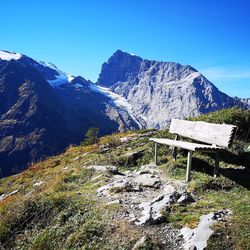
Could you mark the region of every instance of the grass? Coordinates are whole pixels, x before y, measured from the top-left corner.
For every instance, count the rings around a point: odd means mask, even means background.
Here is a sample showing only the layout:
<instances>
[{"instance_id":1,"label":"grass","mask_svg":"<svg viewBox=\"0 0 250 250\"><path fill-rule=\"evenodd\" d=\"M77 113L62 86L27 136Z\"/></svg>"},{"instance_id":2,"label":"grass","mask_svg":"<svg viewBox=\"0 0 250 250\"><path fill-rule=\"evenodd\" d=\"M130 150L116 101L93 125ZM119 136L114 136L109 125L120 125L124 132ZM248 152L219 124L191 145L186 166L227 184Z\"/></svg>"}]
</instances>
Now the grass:
<instances>
[{"instance_id":1,"label":"grass","mask_svg":"<svg viewBox=\"0 0 250 250\"><path fill-rule=\"evenodd\" d=\"M113 219L113 214L119 210L119 206L106 206L101 199L96 198L95 191L98 187L106 183L107 176L103 175L93 179L99 174L85 167L94 164L102 165L109 164L117 165L121 171L138 169L142 165L152 162L154 144L148 140L147 133L152 133L151 137L165 137L172 138L168 131L143 130L145 131L131 131L101 138L99 144L84 146L70 146L65 153L35 164L30 168L18 175L5 178L0 180L0 194L7 194L18 189L18 193L0 202L0 248L11 249L131 249L137 240L141 238L145 232L141 229L122 220L118 221ZM233 212L230 221L217 224L214 227L215 232L208 243L208 249L236 249L241 250L250 249L250 195L249 155L242 153L238 154L240 148L246 147L247 143L239 139L233 146L235 151L229 154L223 155L221 160L222 174L221 178L213 179L212 174L214 160L212 155L200 154L194 154L194 162L189 189L197 201L188 205L173 205L170 210L165 212L166 221L179 228L185 225L194 228L197 224L201 215L222 209L229 209ZM184 180L186 167L186 152L182 150L178 151L178 158L174 163L168 147L162 146L159 150L159 167L165 175L166 180ZM131 159L124 156L128 153L143 151L139 158ZM127 137L133 138L121 143L120 138ZM38 181L44 182L39 186L33 186Z\"/></svg>"}]
</instances>

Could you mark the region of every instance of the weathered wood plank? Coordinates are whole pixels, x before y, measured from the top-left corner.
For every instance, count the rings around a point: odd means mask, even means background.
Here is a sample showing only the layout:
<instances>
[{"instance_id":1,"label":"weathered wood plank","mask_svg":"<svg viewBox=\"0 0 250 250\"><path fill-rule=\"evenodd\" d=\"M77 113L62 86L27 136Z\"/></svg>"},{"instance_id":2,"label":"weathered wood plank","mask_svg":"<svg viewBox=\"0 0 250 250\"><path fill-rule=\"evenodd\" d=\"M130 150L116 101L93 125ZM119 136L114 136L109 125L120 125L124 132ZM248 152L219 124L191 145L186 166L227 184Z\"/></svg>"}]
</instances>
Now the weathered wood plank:
<instances>
[{"instance_id":1,"label":"weathered wood plank","mask_svg":"<svg viewBox=\"0 0 250 250\"><path fill-rule=\"evenodd\" d=\"M237 126L225 124L216 124L198 121L189 121L174 119L172 119L170 128L169 132L193 139L199 141L211 144L214 144L223 147L229 147L231 143L233 134L234 134L236 127Z\"/></svg>"},{"instance_id":2,"label":"weathered wood plank","mask_svg":"<svg viewBox=\"0 0 250 250\"><path fill-rule=\"evenodd\" d=\"M210 145L194 143L182 141L178 141L169 139L151 138L150 139L150 140L158 143L167 145L179 148L183 148L191 151L202 150L214 151L218 150L223 149L223 147L219 147L214 145Z\"/></svg>"}]
</instances>

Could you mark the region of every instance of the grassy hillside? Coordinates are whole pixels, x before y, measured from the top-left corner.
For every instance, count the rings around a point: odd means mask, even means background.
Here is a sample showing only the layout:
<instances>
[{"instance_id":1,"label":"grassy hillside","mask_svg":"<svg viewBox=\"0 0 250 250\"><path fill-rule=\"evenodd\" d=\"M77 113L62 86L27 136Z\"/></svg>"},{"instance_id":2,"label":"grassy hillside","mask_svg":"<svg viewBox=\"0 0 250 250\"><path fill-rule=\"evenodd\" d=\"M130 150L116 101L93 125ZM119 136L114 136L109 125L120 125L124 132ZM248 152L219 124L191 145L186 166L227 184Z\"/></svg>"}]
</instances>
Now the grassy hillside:
<instances>
[{"instance_id":1,"label":"grassy hillside","mask_svg":"<svg viewBox=\"0 0 250 250\"><path fill-rule=\"evenodd\" d=\"M112 173L101 174L87 167L91 165L116 165L119 171L132 171L137 169L153 160L153 144L148 140L151 136L172 138L168 131L141 130L111 135L101 138L98 144L86 146L72 146L63 154L48 159L37 164L17 175L8 177L0 180L0 246L5 249L131 249L138 240L144 235L148 235L152 240L150 247L145 249L161 249L158 239L157 226L140 227L123 219L117 220L114 215L120 212L121 208L118 204L109 205L101 198L96 196L96 190L108 182L108 178ZM243 250L250 249L250 154L244 151L249 144L246 139L249 126L249 111L243 111L232 109L202 116L195 119L213 122L224 122L239 125L237 139L231 152L224 153L221 157L222 176L216 179L212 177L214 160L212 155L195 153L191 181L188 188L194 195L196 202L188 205L174 204L169 211L165 211L165 224L170 224L177 229L185 225L192 228L196 226L201 215L222 209L229 209L233 212L229 221L223 221L213 227L215 231L208 243L208 249L236 249ZM186 153L183 149L179 151L177 162L172 160L168 147L162 146L159 150L159 169L164 175L166 180L184 180L186 160Z\"/></svg>"}]
</instances>

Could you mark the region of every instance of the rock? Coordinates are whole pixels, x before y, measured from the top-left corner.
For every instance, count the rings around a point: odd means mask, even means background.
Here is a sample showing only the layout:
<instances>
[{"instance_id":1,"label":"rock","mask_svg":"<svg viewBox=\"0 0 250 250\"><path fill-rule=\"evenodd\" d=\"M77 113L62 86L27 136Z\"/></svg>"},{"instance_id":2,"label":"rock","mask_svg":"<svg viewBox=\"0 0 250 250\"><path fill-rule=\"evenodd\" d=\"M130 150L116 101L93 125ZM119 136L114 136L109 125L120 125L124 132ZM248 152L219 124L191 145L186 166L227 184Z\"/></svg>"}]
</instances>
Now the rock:
<instances>
[{"instance_id":1,"label":"rock","mask_svg":"<svg viewBox=\"0 0 250 250\"><path fill-rule=\"evenodd\" d=\"M1 201L12 195L17 194L15 193L19 192L19 190L15 190L7 194L2 194L0 197L0 201Z\"/></svg>"},{"instance_id":2,"label":"rock","mask_svg":"<svg viewBox=\"0 0 250 250\"><path fill-rule=\"evenodd\" d=\"M165 210L176 200L175 196L175 192L174 194L162 194L157 197L151 201L149 202L141 203L139 207L143 209L142 214L143 216L138 219L138 222L134 223L137 225L148 225L157 224L165 220L164 213Z\"/></svg>"},{"instance_id":3,"label":"rock","mask_svg":"<svg viewBox=\"0 0 250 250\"><path fill-rule=\"evenodd\" d=\"M119 172L116 166L109 165L105 166L96 165L92 165L87 167L88 169L92 169L96 171L104 172L108 172L112 174L118 174Z\"/></svg>"},{"instance_id":4,"label":"rock","mask_svg":"<svg viewBox=\"0 0 250 250\"><path fill-rule=\"evenodd\" d=\"M164 128L169 125L171 117L180 118L195 116L204 113L232 107L236 105L249 106L234 98L230 97L220 91L200 73L189 65L182 65L172 62L162 62L151 60L143 59L137 56L118 50L111 56L107 62L102 65L102 69L97 82L101 86L110 88L116 93L121 95L127 99L136 117L143 120L142 124L147 128Z\"/></svg>"},{"instance_id":5,"label":"rock","mask_svg":"<svg viewBox=\"0 0 250 250\"><path fill-rule=\"evenodd\" d=\"M145 250L149 250L153 249L152 242L151 238L148 236L147 235L143 236L140 240L138 240L132 249L133 250L139 250L143 249Z\"/></svg>"},{"instance_id":6,"label":"rock","mask_svg":"<svg viewBox=\"0 0 250 250\"><path fill-rule=\"evenodd\" d=\"M121 180L115 181L113 184L112 188L111 188L113 193L114 191L115 193L125 191L123 190L129 191L132 187L132 183L125 179L123 179Z\"/></svg>"},{"instance_id":7,"label":"rock","mask_svg":"<svg viewBox=\"0 0 250 250\"><path fill-rule=\"evenodd\" d=\"M132 188L132 183L129 181L125 179L119 179L121 180L116 180L112 182L97 189L97 193L101 195L108 196L110 191L117 193L117 192L121 192L127 190L125 191L130 191Z\"/></svg>"},{"instance_id":8,"label":"rock","mask_svg":"<svg viewBox=\"0 0 250 250\"><path fill-rule=\"evenodd\" d=\"M121 200L117 199L118 200L114 200L107 203L107 205L120 204L121 204Z\"/></svg>"},{"instance_id":9,"label":"rock","mask_svg":"<svg viewBox=\"0 0 250 250\"><path fill-rule=\"evenodd\" d=\"M140 170L136 173L140 174L154 174L155 172L156 165L154 164L149 164L141 166Z\"/></svg>"},{"instance_id":10,"label":"rock","mask_svg":"<svg viewBox=\"0 0 250 250\"><path fill-rule=\"evenodd\" d=\"M192 229L187 227L183 227L180 232L183 237L185 242L184 242L183 246L184 250L188 250L192 249L201 250L205 249L207 246L207 242L210 237L213 233L213 231L211 228L211 226L221 219L226 217L229 213L228 210L226 211L220 211L216 213L210 213L206 215L202 215L200 218L199 224L198 224L197 228Z\"/></svg>"},{"instance_id":11,"label":"rock","mask_svg":"<svg viewBox=\"0 0 250 250\"><path fill-rule=\"evenodd\" d=\"M189 203L194 202L194 199L190 193L186 192L182 193L180 197L177 201L177 202L181 204L185 204Z\"/></svg>"},{"instance_id":12,"label":"rock","mask_svg":"<svg viewBox=\"0 0 250 250\"><path fill-rule=\"evenodd\" d=\"M177 191L176 190L176 189L173 185L169 184L165 186L164 187L164 193L168 194L172 194Z\"/></svg>"},{"instance_id":13,"label":"rock","mask_svg":"<svg viewBox=\"0 0 250 250\"><path fill-rule=\"evenodd\" d=\"M140 186L146 187L159 188L161 184L159 177L155 175L149 174L138 175L134 180L134 184L135 183Z\"/></svg>"},{"instance_id":14,"label":"rock","mask_svg":"<svg viewBox=\"0 0 250 250\"><path fill-rule=\"evenodd\" d=\"M44 182L39 180L38 182L37 180L37 182L32 185L34 186L39 186L43 184Z\"/></svg>"}]
</instances>

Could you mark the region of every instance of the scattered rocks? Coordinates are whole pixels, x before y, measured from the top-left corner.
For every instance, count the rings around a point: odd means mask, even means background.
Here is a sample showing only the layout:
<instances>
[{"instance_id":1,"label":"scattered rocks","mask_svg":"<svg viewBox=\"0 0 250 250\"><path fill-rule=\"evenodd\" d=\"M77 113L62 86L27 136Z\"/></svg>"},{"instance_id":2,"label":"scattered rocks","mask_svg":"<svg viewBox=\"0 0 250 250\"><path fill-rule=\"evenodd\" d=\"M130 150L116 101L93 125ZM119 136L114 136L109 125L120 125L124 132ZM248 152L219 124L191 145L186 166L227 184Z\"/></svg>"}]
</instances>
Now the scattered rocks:
<instances>
[{"instance_id":1,"label":"scattered rocks","mask_svg":"<svg viewBox=\"0 0 250 250\"><path fill-rule=\"evenodd\" d=\"M201 215L199 223L196 229L191 229L187 227L183 227L180 232L183 236L185 242L184 242L183 246L184 250L191 250L195 249L198 250L202 250L206 248L208 240L213 233L213 231L210 227L217 222L223 220L230 214L229 210L225 211L219 211L215 213L210 213L206 215Z\"/></svg>"},{"instance_id":2,"label":"scattered rocks","mask_svg":"<svg viewBox=\"0 0 250 250\"><path fill-rule=\"evenodd\" d=\"M172 181L164 185L161 181L154 164L148 164L140 168L139 171L130 172L126 172L123 176L119 175L114 175L109 177L111 182L101 187L97 191L98 195L106 197L107 201L107 204L121 204L126 211L126 215L122 212L116 216L118 218L128 218L129 221L141 226L154 225L163 222L166 218L166 214L171 204L179 202L178 203L186 204L193 201L193 197L187 191L187 184L179 181ZM106 167L95 166L95 169L104 171ZM156 172L153 175L152 172Z\"/></svg>"}]
</instances>

